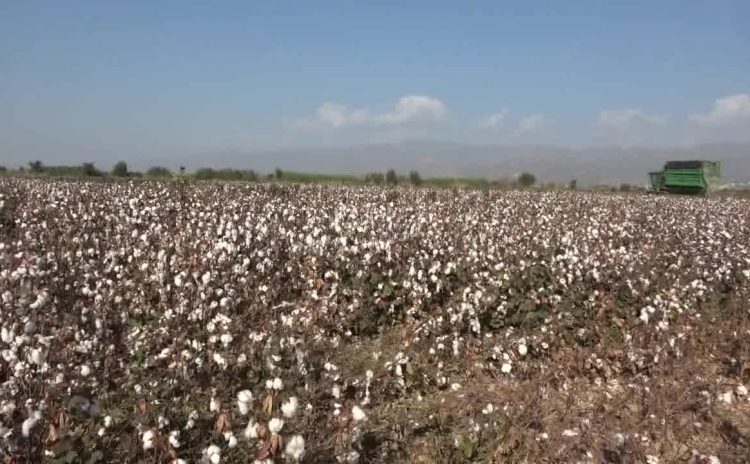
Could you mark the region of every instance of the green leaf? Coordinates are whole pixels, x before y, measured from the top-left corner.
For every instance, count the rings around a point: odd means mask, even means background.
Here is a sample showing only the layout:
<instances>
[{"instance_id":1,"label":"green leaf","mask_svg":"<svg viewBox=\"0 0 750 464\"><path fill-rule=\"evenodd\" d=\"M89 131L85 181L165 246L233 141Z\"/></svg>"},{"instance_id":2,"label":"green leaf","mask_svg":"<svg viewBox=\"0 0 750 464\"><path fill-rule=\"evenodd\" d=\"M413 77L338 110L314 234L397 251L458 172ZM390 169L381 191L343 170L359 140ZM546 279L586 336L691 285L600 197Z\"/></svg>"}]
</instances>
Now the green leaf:
<instances>
[{"instance_id":1,"label":"green leaf","mask_svg":"<svg viewBox=\"0 0 750 464\"><path fill-rule=\"evenodd\" d=\"M467 437L464 437L459 448L464 457L468 459L471 459L475 452L475 443Z\"/></svg>"}]
</instances>

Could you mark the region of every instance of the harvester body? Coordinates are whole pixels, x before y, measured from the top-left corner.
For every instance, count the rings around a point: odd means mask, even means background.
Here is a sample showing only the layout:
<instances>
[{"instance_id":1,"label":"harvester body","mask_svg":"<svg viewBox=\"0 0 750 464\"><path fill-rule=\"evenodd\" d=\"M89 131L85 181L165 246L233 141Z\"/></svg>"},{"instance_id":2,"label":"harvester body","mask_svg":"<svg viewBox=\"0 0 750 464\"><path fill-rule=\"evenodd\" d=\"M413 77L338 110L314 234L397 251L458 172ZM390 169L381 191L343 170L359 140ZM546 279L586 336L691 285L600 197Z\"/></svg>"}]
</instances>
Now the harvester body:
<instances>
[{"instance_id":1,"label":"harvester body","mask_svg":"<svg viewBox=\"0 0 750 464\"><path fill-rule=\"evenodd\" d=\"M720 180L720 163L715 161L695 160L697 161L668 161L665 165L663 171L653 172L649 173L652 191L673 193L706 195L717 186Z\"/></svg>"}]
</instances>

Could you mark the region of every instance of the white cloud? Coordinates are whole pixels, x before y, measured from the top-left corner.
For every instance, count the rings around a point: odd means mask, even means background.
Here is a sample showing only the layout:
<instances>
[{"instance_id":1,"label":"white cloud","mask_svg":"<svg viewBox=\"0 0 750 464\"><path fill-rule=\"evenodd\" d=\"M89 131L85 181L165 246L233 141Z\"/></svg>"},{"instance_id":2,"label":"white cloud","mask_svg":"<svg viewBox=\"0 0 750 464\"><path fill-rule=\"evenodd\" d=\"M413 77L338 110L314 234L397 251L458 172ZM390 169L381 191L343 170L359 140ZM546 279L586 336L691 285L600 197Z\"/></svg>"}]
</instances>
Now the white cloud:
<instances>
[{"instance_id":1,"label":"white cloud","mask_svg":"<svg viewBox=\"0 0 750 464\"><path fill-rule=\"evenodd\" d=\"M344 105L333 102L324 102L316 111L314 117L297 120L293 126L299 129L341 129L349 127L359 127L369 125L395 125L415 122L434 121L442 118L447 112L445 105L438 98L422 95L409 95L399 98L392 111L380 114L373 114L369 109L349 109Z\"/></svg>"},{"instance_id":2,"label":"white cloud","mask_svg":"<svg viewBox=\"0 0 750 464\"><path fill-rule=\"evenodd\" d=\"M664 125L669 121L670 116L665 114L650 114L639 108L626 108L628 109L610 110L603 110L594 124L595 129L600 129L622 131L626 131L640 125L655 125L659 126Z\"/></svg>"},{"instance_id":3,"label":"white cloud","mask_svg":"<svg viewBox=\"0 0 750 464\"><path fill-rule=\"evenodd\" d=\"M506 109L504 109L499 112L492 114L486 116L480 119L479 123L479 127L487 129L495 129L500 128L503 124L506 117L509 111Z\"/></svg>"},{"instance_id":4,"label":"white cloud","mask_svg":"<svg viewBox=\"0 0 750 464\"><path fill-rule=\"evenodd\" d=\"M401 123L420 120L436 120L442 118L446 112L446 106L438 99L430 96L414 95L401 97L397 102L393 111L375 117L374 121L388 124Z\"/></svg>"},{"instance_id":5,"label":"white cloud","mask_svg":"<svg viewBox=\"0 0 750 464\"><path fill-rule=\"evenodd\" d=\"M750 122L750 95L742 93L733 95L717 99L714 103L712 110L706 114L697 114L690 117L691 120L705 126L722 126L731 125L744 120Z\"/></svg>"},{"instance_id":6,"label":"white cloud","mask_svg":"<svg viewBox=\"0 0 750 464\"><path fill-rule=\"evenodd\" d=\"M551 121L545 115L540 113L536 113L524 117L519 121L518 134L523 134L538 130L543 128L548 125Z\"/></svg>"},{"instance_id":7,"label":"white cloud","mask_svg":"<svg viewBox=\"0 0 750 464\"><path fill-rule=\"evenodd\" d=\"M362 125L367 122L370 113L365 109L353 110L349 110L343 105L331 102L325 102L320 106L316 112L316 120L322 124L337 129L352 126Z\"/></svg>"}]
</instances>

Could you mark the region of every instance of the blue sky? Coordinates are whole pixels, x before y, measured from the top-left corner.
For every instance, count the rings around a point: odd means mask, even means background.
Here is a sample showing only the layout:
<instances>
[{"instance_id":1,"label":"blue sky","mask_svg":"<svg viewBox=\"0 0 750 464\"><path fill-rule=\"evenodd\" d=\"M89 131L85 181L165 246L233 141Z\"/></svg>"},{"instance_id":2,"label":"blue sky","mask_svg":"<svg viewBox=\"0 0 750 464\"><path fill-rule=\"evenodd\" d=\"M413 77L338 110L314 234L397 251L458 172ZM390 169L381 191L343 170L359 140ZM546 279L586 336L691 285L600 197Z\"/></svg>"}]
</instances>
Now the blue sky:
<instances>
[{"instance_id":1,"label":"blue sky","mask_svg":"<svg viewBox=\"0 0 750 464\"><path fill-rule=\"evenodd\" d=\"M309 145L367 143L418 138L442 139L466 142L579 146L620 144L671 145L750 138L750 2L631 1L475 2L414 1L410 2L195 2L0 1L0 159L49 158L72 152L99 161L136 154L143 157L229 150L248 150Z\"/></svg>"}]
</instances>

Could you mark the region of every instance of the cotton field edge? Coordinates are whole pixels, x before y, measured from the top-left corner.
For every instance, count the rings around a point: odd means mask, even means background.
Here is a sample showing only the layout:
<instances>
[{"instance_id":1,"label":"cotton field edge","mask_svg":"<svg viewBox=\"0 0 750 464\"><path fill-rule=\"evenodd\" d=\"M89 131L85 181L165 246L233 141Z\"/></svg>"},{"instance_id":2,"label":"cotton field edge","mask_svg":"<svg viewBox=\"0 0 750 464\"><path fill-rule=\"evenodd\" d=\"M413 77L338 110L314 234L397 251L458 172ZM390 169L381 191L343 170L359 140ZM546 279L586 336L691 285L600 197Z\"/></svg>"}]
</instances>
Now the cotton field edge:
<instances>
[{"instance_id":1,"label":"cotton field edge","mask_svg":"<svg viewBox=\"0 0 750 464\"><path fill-rule=\"evenodd\" d=\"M0 178L0 351L0 451L6 462L318 463L323 462L746 462L750 457L750 206L747 200L556 192L442 190L403 188L159 182L93 182Z\"/></svg>"}]
</instances>

